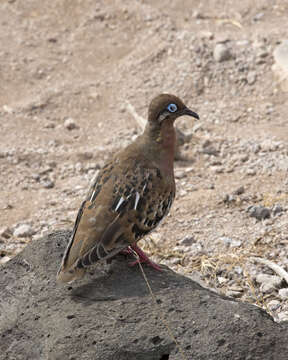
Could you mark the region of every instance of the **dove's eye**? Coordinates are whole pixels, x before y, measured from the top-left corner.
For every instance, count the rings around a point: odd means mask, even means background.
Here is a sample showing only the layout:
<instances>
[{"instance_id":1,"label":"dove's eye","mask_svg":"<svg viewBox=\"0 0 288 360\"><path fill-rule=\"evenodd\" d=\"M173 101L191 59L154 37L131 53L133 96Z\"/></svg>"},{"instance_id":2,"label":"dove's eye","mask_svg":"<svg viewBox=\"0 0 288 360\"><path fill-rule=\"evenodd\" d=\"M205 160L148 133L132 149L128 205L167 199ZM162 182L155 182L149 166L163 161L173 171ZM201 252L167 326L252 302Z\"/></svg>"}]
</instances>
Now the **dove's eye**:
<instances>
[{"instance_id":1,"label":"dove's eye","mask_svg":"<svg viewBox=\"0 0 288 360\"><path fill-rule=\"evenodd\" d=\"M176 112L178 108L177 108L176 104L172 103L167 106L167 110L172 113Z\"/></svg>"}]
</instances>

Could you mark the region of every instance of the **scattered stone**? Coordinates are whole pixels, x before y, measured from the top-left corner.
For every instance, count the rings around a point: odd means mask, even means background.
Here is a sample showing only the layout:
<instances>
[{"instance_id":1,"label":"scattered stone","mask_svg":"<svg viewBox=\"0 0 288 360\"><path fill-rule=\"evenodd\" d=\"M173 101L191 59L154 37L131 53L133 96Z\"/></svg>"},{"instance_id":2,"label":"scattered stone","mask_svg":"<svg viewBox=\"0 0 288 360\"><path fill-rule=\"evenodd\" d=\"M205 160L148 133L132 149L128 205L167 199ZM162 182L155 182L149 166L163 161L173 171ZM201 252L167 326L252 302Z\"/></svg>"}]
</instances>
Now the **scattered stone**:
<instances>
[{"instance_id":1,"label":"scattered stone","mask_svg":"<svg viewBox=\"0 0 288 360\"><path fill-rule=\"evenodd\" d=\"M216 156L219 154L219 151L212 145L205 146L205 145L204 143L202 151L204 154Z\"/></svg>"},{"instance_id":2,"label":"scattered stone","mask_svg":"<svg viewBox=\"0 0 288 360\"><path fill-rule=\"evenodd\" d=\"M49 129L54 129L56 126L56 124L52 122L47 122L44 126L44 128Z\"/></svg>"},{"instance_id":3,"label":"scattered stone","mask_svg":"<svg viewBox=\"0 0 288 360\"><path fill-rule=\"evenodd\" d=\"M247 211L250 215L250 217L253 217L257 219L258 220L262 220L270 218L271 214L271 213L270 209L266 208L261 205L258 206L252 206L248 207Z\"/></svg>"},{"instance_id":4,"label":"scattered stone","mask_svg":"<svg viewBox=\"0 0 288 360\"><path fill-rule=\"evenodd\" d=\"M242 195L245 191L244 186L240 186L240 187L236 189L233 193L235 195Z\"/></svg>"},{"instance_id":5,"label":"scattered stone","mask_svg":"<svg viewBox=\"0 0 288 360\"><path fill-rule=\"evenodd\" d=\"M257 13L253 18L253 21L259 21L264 17L264 13L263 12L259 12L261 13Z\"/></svg>"},{"instance_id":6,"label":"scattered stone","mask_svg":"<svg viewBox=\"0 0 288 360\"><path fill-rule=\"evenodd\" d=\"M49 189L54 188L55 184L51 179L47 178L41 180L41 185L42 183L43 187Z\"/></svg>"},{"instance_id":7,"label":"scattered stone","mask_svg":"<svg viewBox=\"0 0 288 360\"><path fill-rule=\"evenodd\" d=\"M250 176L255 176L256 174L256 170L251 168L249 168L246 170L246 174Z\"/></svg>"},{"instance_id":8,"label":"scattered stone","mask_svg":"<svg viewBox=\"0 0 288 360\"><path fill-rule=\"evenodd\" d=\"M211 170L217 174L220 174L224 172L224 167L222 166L211 166Z\"/></svg>"},{"instance_id":9,"label":"scattered stone","mask_svg":"<svg viewBox=\"0 0 288 360\"><path fill-rule=\"evenodd\" d=\"M221 43L217 43L215 47L213 52L214 60L218 62L222 62L230 59L231 57L231 53L229 49L226 44Z\"/></svg>"},{"instance_id":10,"label":"scattered stone","mask_svg":"<svg viewBox=\"0 0 288 360\"><path fill-rule=\"evenodd\" d=\"M64 122L64 124L65 128L69 130L73 130L77 128L78 128L78 127L75 122L74 119L70 118L67 118Z\"/></svg>"},{"instance_id":11,"label":"scattered stone","mask_svg":"<svg viewBox=\"0 0 288 360\"><path fill-rule=\"evenodd\" d=\"M256 282L261 284L260 289L261 292L266 293L270 293L280 286L282 282L282 280L279 276L264 274L263 272L262 274L258 274L256 277Z\"/></svg>"},{"instance_id":12,"label":"scattered stone","mask_svg":"<svg viewBox=\"0 0 288 360\"><path fill-rule=\"evenodd\" d=\"M269 310L272 311L276 311L281 305L279 301L277 300L271 300L267 305Z\"/></svg>"},{"instance_id":13,"label":"scattered stone","mask_svg":"<svg viewBox=\"0 0 288 360\"><path fill-rule=\"evenodd\" d=\"M227 194L224 197L223 202L227 204L235 203L237 200L237 199L235 195Z\"/></svg>"},{"instance_id":14,"label":"scattered stone","mask_svg":"<svg viewBox=\"0 0 288 360\"><path fill-rule=\"evenodd\" d=\"M195 242L197 243L192 243L190 247L189 248L189 256L193 256L191 257L197 256L201 256L199 255L203 254L203 245L199 242Z\"/></svg>"},{"instance_id":15,"label":"scattered stone","mask_svg":"<svg viewBox=\"0 0 288 360\"><path fill-rule=\"evenodd\" d=\"M12 258L6 255L2 257L0 257L0 264L4 264L10 260Z\"/></svg>"},{"instance_id":16,"label":"scattered stone","mask_svg":"<svg viewBox=\"0 0 288 360\"><path fill-rule=\"evenodd\" d=\"M232 291L243 292L243 288L239 286L235 285L231 286L228 288L228 289Z\"/></svg>"},{"instance_id":17,"label":"scattered stone","mask_svg":"<svg viewBox=\"0 0 288 360\"><path fill-rule=\"evenodd\" d=\"M240 287L237 286L233 286L229 288L228 289L226 293L226 295L231 297L238 298L242 296L243 294L243 289Z\"/></svg>"},{"instance_id":18,"label":"scattered stone","mask_svg":"<svg viewBox=\"0 0 288 360\"><path fill-rule=\"evenodd\" d=\"M256 77L256 72L254 71L250 71L247 76L247 82L249 85L253 85L256 81L257 75Z\"/></svg>"},{"instance_id":19,"label":"scattered stone","mask_svg":"<svg viewBox=\"0 0 288 360\"><path fill-rule=\"evenodd\" d=\"M15 237L29 237L35 234L35 232L32 228L31 225L27 224L20 224L22 225L18 225L14 231L13 234Z\"/></svg>"},{"instance_id":20,"label":"scattered stone","mask_svg":"<svg viewBox=\"0 0 288 360\"><path fill-rule=\"evenodd\" d=\"M288 311L283 311L285 312L279 312L278 314L278 318L279 322L288 322Z\"/></svg>"},{"instance_id":21,"label":"scattered stone","mask_svg":"<svg viewBox=\"0 0 288 360\"><path fill-rule=\"evenodd\" d=\"M228 237L221 237L220 240L222 240L227 247L240 247L242 245L242 241L238 239L232 239Z\"/></svg>"},{"instance_id":22,"label":"scattered stone","mask_svg":"<svg viewBox=\"0 0 288 360\"><path fill-rule=\"evenodd\" d=\"M0 229L0 237L5 238L3 239L8 239L12 236L12 232L10 228L6 226L2 227Z\"/></svg>"},{"instance_id":23,"label":"scattered stone","mask_svg":"<svg viewBox=\"0 0 288 360\"><path fill-rule=\"evenodd\" d=\"M179 244L182 245L187 246L191 246L196 241L194 237L189 235L187 235L181 240L180 240Z\"/></svg>"},{"instance_id":24,"label":"scattered stone","mask_svg":"<svg viewBox=\"0 0 288 360\"><path fill-rule=\"evenodd\" d=\"M32 173L31 176L31 177L35 182L39 182L41 177L40 174L36 173Z\"/></svg>"},{"instance_id":25,"label":"scattered stone","mask_svg":"<svg viewBox=\"0 0 288 360\"><path fill-rule=\"evenodd\" d=\"M220 285L223 284L227 283L229 280L226 278L220 276L218 277L217 278L217 279Z\"/></svg>"},{"instance_id":26,"label":"scattered stone","mask_svg":"<svg viewBox=\"0 0 288 360\"><path fill-rule=\"evenodd\" d=\"M175 173L175 178L177 179L181 179L186 177L187 175L187 173L183 170L176 170Z\"/></svg>"},{"instance_id":27,"label":"scattered stone","mask_svg":"<svg viewBox=\"0 0 288 360\"><path fill-rule=\"evenodd\" d=\"M249 155L248 154L244 154L240 156L239 159L242 163L243 163L249 160Z\"/></svg>"},{"instance_id":28,"label":"scattered stone","mask_svg":"<svg viewBox=\"0 0 288 360\"><path fill-rule=\"evenodd\" d=\"M272 210L272 212L274 216L283 212L283 209L281 205L278 204L274 205L274 206Z\"/></svg>"},{"instance_id":29,"label":"scattered stone","mask_svg":"<svg viewBox=\"0 0 288 360\"><path fill-rule=\"evenodd\" d=\"M243 274L243 268L240 266L235 266L234 268L234 272L235 272L239 275Z\"/></svg>"},{"instance_id":30,"label":"scattered stone","mask_svg":"<svg viewBox=\"0 0 288 360\"><path fill-rule=\"evenodd\" d=\"M3 105L2 110L3 108L3 111L9 114L12 114L14 111L12 107L11 109L11 107L7 105Z\"/></svg>"},{"instance_id":31,"label":"scattered stone","mask_svg":"<svg viewBox=\"0 0 288 360\"><path fill-rule=\"evenodd\" d=\"M288 299L288 288L283 288L278 291L280 292L278 292L280 297L285 300Z\"/></svg>"},{"instance_id":32,"label":"scattered stone","mask_svg":"<svg viewBox=\"0 0 288 360\"><path fill-rule=\"evenodd\" d=\"M211 32L206 30L202 30L204 31L201 31L199 35L200 35L201 39L205 39L212 40L214 39L214 34Z\"/></svg>"},{"instance_id":33,"label":"scattered stone","mask_svg":"<svg viewBox=\"0 0 288 360\"><path fill-rule=\"evenodd\" d=\"M85 152L78 153L77 156L79 159L84 161L87 160L91 160L93 157L93 153L88 151L83 151Z\"/></svg>"}]
</instances>

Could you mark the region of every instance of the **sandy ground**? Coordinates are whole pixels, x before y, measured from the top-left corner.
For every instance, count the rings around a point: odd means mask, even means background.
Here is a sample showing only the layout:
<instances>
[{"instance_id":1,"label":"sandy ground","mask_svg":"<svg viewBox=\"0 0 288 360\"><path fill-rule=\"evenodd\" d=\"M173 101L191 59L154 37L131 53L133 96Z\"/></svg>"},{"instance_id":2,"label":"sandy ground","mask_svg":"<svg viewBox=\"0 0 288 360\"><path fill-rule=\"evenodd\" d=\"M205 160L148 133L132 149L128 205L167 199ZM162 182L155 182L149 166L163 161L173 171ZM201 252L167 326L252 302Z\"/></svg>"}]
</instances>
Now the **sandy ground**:
<instances>
[{"instance_id":1,"label":"sandy ground","mask_svg":"<svg viewBox=\"0 0 288 360\"><path fill-rule=\"evenodd\" d=\"M183 99L188 106L199 113L201 119L197 124L186 117L178 120L179 129L193 138L180 148L183 159L175 163L177 197L169 216L150 238L142 242L142 246L158 261L199 280L220 292L262 306L279 321L288 320L288 284L281 280L270 267L253 261L252 256L270 260L287 271L288 228L287 223L288 165L287 94L282 92L272 72L273 50L285 37L288 5L281 1L187 1L105 1L55 0L51 2L4 0L0 3L0 171L0 210L1 214L0 251L2 264L19 251L33 238L40 238L44 232L72 227L78 208L98 170L113 153L128 144L141 131L127 109L127 101L133 105L139 115L146 117L147 106L154 95L164 92L174 93Z\"/></svg>"}]
</instances>

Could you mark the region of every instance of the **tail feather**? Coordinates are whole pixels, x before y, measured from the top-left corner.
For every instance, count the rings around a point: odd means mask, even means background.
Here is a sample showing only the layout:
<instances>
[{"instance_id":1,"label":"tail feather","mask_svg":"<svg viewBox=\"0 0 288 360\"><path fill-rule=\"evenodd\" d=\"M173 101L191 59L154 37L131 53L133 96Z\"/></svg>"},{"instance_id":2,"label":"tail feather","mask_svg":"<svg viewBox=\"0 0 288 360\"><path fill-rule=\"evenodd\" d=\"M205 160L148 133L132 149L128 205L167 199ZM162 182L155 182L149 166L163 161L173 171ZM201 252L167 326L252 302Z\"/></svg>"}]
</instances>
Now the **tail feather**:
<instances>
[{"instance_id":1,"label":"tail feather","mask_svg":"<svg viewBox=\"0 0 288 360\"><path fill-rule=\"evenodd\" d=\"M74 268L65 270L62 268L59 269L56 279L57 283L69 283L74 281L83 277L86 271L86 269L84 268L80 268L76 267Z\"/></svg>"}]
</instances>

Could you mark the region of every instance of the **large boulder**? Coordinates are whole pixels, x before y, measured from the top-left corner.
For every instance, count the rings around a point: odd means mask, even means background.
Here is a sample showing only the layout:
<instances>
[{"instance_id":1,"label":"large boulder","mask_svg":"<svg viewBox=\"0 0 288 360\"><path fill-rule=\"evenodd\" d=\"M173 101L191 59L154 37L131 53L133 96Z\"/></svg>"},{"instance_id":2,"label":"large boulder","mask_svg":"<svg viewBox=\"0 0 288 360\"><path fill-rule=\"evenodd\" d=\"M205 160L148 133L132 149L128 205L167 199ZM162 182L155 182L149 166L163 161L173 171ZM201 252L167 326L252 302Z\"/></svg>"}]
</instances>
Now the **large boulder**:
<instances>
[{"instance_id":1,"label":"large boulder","mask_svg":"<svg viewBox=\"0 0 288 360\"><path fill-rule=\"evenodd\" d=\"M122 255L112 262L109 271L105 270L103 265L97 267L82 280L69 285L56 285L55 278L56 272L69 236L69 232L58 232L33 242L20 254L0 268L0 359L18 360L51 360L95 359L104 360L130 360L234 359L288 360L288 326L275 323L269 315L255 306L222 296L202 287L191 279L181 276L167 268L161 274L145 266L144 269L157 300L156 308L139 268L127 266L127 259ZM184 356L180 354L174 341L161 320L162 315L183 350Z\"/></svg>"}]
</instances>

